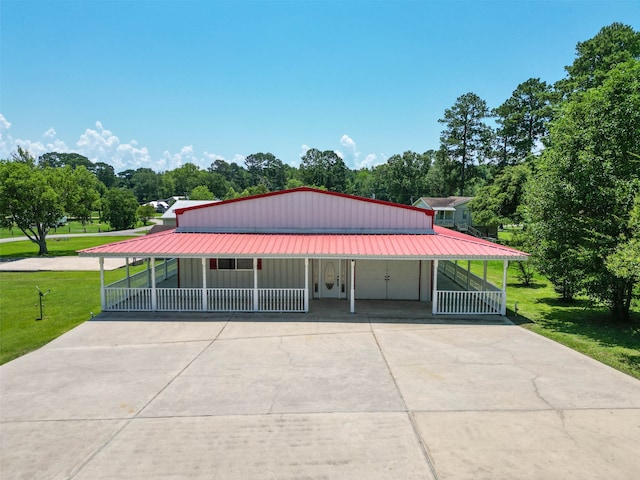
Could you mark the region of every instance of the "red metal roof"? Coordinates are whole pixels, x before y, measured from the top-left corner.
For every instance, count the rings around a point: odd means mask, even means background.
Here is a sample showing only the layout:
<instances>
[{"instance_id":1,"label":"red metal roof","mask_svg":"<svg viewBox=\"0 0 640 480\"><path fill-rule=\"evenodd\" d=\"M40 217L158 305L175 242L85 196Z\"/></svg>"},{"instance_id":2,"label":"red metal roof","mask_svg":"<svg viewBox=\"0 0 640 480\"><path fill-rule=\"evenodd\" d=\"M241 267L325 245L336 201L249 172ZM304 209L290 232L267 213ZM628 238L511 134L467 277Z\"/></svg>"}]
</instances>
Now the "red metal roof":
<instances>
[{"instance_id":1,"label":"red metal roof","mask_svg":"<svg viewBox=\"0 0 640 480\"><path fill-rule=\"evenodd\" d=\"M231 257L292 258L368 258L407 259L411 258L482 259L500 259L525 260L529 255L517 250L440 227L435 227L435 234L262 234L228 233L179 233L173 230L99 246L79 251L80 256L111 257Z\"/></svg>"}]
</instances>

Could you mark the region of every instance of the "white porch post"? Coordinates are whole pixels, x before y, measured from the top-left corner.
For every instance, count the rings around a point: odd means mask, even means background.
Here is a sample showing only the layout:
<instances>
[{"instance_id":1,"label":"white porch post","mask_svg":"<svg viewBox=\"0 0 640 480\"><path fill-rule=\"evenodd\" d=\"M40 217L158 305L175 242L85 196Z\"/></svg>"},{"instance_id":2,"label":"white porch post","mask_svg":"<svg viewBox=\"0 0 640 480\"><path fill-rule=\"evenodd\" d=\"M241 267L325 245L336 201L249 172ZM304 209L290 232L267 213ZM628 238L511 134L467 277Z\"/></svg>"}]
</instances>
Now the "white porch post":
<instances>
[{"instance_id":1,"label":"white porch post","mask_svg":"<svg viewBox=\"0 0 640 480\"><path fill-rule=\"evenodd\" d=\"M253 299L254 307L254 311L257 312L259 311L259 303L258 280L258 259L253 257L253 264L254 282Z\"/></svg>"},{"instance_id":2,"label":"white porch post","mask_svg":"<svg viewBox=\"0 0 640 480\"><path fill-rule=\"evenodd\" d=\"M152 310L155 311L157 310L157 294L156 287L155 264L155 257L150 258L151 271L151 282L152 294L151 298L152 306Z\"/></svg>"},{"instance_id":3,"label":"white porch post","mask_svg":"<svg viewBox=\"0 0 640 480\"><path fill-rule=\"evenodd\" d=\"M304 272L305 277L304 296L304 310L307 314L309 310L309 259L305 257L304 261L305 273Z\"/></svg>"},{"instance_id":4,"label":"white porch post","mask_svg":"<svg viewBox=\"0 0 640 480\"><path fill-rule=\"evenodd\" d=\"M503 269L503 277L502 292L502 296L501 315L506 315L506 292L507 276L508 260L504 260L503 263L504 264Z\"/></svg>"},{"instance_id":5,"label":"white porch post","mask_svg":"<svg viewBox=\"0 0 640 480\"><path fill-rule=\"evenodd\" d=\"M350 313L355 313L355 260L351 260L350 284Z\"/></svg>"},{"instance_id":6,"label":"white porch post","mask_svg":"<svg viewBox=\"0 0 640 480\"><path fill-rule=\"evenodd\" d=\"M438 261L436 258L433 262L433 281L432 304L432 314L435 315L437 314L437 290L438 268Z\"/></svg>"},{"instance_id":7,"label":"white porch post","mask_svg":"<svg viewBox=\"0 0 640 480\"><path fill-rule=\"evenodd\" d=\"M131 288L130 281L129 261L129 259L127 256L125 259L126 270L127 288Z\"/></svg>"},{"instance_id":8,"label":"white porch post","mask_svg":"<svg viewBox=\"0 0 640 480\"><path fill-rule=\"evenodd\" d=\"M106 308L106 295L104 277L104 257L99 257L100 275L100 283L101 287L100 291L101 293L101 309L103 312Z\"/></svg>"},{"instance_id":9,"label":"white porch post","mask_svg":"<svg viewBox=\"0 0 640 480\"><path fill-rule=\"evenodd\" d=\"M486 260L482 263L484 263L483 268L483 291L486 291L487 289L487 269L488 261Z\"/></svg>"},{"instance_id":10,"label":"white porch post","mask_svg":"<svg viewBox=\"0 0 640 480\"><path fill-rule=\"evenodd\" d=\"M207 276L206 261L207 259L203 257L201 260L202 266L202 309L205 313L208 309L207 300ZM166 259L165 261L165 274L166 272Z\"/></svg>"}]
</instances>

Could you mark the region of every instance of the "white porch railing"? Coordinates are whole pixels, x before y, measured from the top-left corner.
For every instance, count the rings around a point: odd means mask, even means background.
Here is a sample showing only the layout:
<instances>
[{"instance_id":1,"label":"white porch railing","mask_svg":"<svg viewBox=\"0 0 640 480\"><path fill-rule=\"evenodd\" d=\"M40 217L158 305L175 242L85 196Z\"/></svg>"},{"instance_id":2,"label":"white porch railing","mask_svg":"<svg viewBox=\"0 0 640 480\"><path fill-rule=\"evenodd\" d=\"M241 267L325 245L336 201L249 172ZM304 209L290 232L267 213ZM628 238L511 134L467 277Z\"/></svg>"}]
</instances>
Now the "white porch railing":
<instances>
[{"instance_id":1,"label":"white porch railing","mask_svg":"<svg viewBox=\"0 0 640 480\"><path fill-rule=\"evenodd\" d=\"M106 306L106 311L148 311L152 310L152 288L109 288L105 288Z\"/></svg>"},{"instance_id":2,"label":"white porch railing","mask_svg":"<svg viewBox=\"0 0 640 480\"><path fill-rule=\"evenodd\" d=\"M253 288L212 288L207 290L207 310L221 312L245 312L254 311L253 298Z\"/></svg>"},{"instance_id":3,"label":"white porch railing","mask_svg":"<svg viewBox=\"0 0 640 480\"><path fill-rule=\"evenodd\" d=\"M157 311L197 311L202 310L202 289L194 288L156 288L157 302Z\"/></svg>"},{"instance_id":4,"label":"white porch railing","mask_svg":"<svg viewBox=\"0 0 640 480\"><path fill-rule=\"evenodd\" d=\"M503 294L502 290L452 261L440 261L438 267L439 271L465 290L463 291L441 290L437 292L436 314L472 314L476 315L491 314L501 314L503 299Z\"/></svg>"},{"instance_id":5,"label":"white porch railing","mask_svg":"<svg viewBox=\"0 0 640 480\"><path fill-rule=\"evenodd\" d=\"M501 311L502 299L502 291L437 291L437 314L470 314L479 315L486 314L499 315Z\"/></svg>"},{"instance_id":6,"label":"white porch railing","mask_svg":"<svg viewBox=\"0 0 640 480\"><path fill-rule=\"evenodd\" d=\"M254 288L208 288L206 292L206 311L213 312L249 312L256 311L254 303ZM105 311L153 311L153 288L125 288L109 286L105 288L106 304ZM203 288L155 288L156 311L203 311ZM258 290L258 312L304 312L304 289L264 288Z\"/></svg>"},{"instance_id":7,"label":"white porch railing","mask_svg":"<svg viewBox=\"0 0 640 480\"><path fill-rule=\"evenodd\" d=\"M267 288L258 290L258 310L265 312L304 312L304 289L288 289Z\"/></svg>"}]
</instances>

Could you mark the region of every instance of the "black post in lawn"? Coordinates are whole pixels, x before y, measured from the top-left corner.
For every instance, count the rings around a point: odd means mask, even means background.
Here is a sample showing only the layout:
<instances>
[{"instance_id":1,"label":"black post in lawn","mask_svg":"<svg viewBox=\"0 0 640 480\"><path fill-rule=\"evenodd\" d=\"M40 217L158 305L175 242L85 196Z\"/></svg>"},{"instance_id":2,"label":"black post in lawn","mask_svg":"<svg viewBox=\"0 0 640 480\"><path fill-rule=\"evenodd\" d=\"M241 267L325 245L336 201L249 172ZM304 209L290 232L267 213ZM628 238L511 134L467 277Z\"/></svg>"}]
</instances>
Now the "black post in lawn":
<instances>
[{"instance_id":1,"label":"black post in lawn","mask_svg":"<svg viewBox=\"0 0 640 480\"><path fill-rule=\"evenodd\" d=\"M39 296L40 317L35 320L42 320L43 318L43 297L50 293L50 289L43 293L38 286L36 286L37 291L38 289L39 295Z\"/></svg>"}]
</instances>

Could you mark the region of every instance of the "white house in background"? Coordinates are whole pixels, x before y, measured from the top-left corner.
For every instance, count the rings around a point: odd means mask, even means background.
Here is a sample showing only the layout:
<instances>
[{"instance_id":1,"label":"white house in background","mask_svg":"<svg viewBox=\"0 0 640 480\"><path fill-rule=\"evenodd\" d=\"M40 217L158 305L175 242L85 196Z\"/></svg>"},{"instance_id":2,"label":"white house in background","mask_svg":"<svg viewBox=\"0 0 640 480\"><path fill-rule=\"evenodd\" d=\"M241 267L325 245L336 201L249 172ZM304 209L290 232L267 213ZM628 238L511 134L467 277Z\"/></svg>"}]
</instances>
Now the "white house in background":
<instances>
[{"instance_id":1,"label":"white house in background","mask_svg":"<svg viewBox=\"0 0 640 480\"><path fill-rule=\"evenodd\" d=\"M471 234L478 237L490 238L497 239L497 228L494 226L486 226L477 224L473 219L473 215L469 203L474 197L451 196L449 197L420 197L413 205L419 208L429 209L434 211L434 221L435 225L451 228L459 231Z\"/></svg>"},{"instance_id":2,"label":"white house in background","mask_svg":"<svg viewBox=\"0 0 640 480\"><path fill-rule=\"evenodd\" d=\"M469 225L473 225L471 212L467 205L474 197L450 196L448 197L422 197L412 204L419 208L429 209L435 211L434 220L435 225L451 228L455 228L461 231L466 231Z\"/></svg>"},{"instance_id":3,"label":"white house in background","mask_svg":"<svg viewBox=\"0 0 640 480\"><path fill-rule=\"evenodd\" d=\"M166 211L169 207L169 206L166 202L159 200L161 201L151 201L145 204L146 205L150 205L154 208L157 213L162 213Z\"/></svg>"},{"instance_id":4,"label":"white house in background","mask_svg":"<svg viewBox=\"0 0 640 480\"><path fill-rule=\"evenodd\" d=\"M177 200L167 209L161 217L162 224L166 226L176 226L176 210L197 206L205 205L214 203L220 200Z\"/></svg>"},{"instance_id":5,"label":"white house in background","mask_svg":"<svg viewBox=\"0 0 640 480\"><path fill-rule=\"evenodd\" d=\"M332 299L345 300L345 309L354 312L356 300L401 300L422 302L434 313L506 314L506 269L509 260L524 261L528 254L434 225L432 210L302 187L295 189L207 204L175 209L176 229L79 251L80 256L99 256L101 268L101 297L103 310L184 311L309 311L310 302ZM102 264L105 257L135 258L149 257L149 270L136 280L132 277L112 285L105 285ZM500 290L488 284L486 277L487 260L502 260L504 264L503 286ZM470 260L484 260L484 275L478 278L470 272ZM446 290L438 290L438 277L444 283L447 275Z\"/></svg>"}]
</instances>

